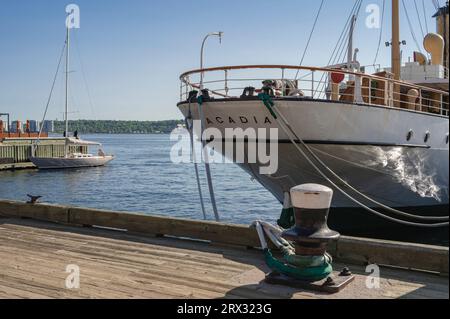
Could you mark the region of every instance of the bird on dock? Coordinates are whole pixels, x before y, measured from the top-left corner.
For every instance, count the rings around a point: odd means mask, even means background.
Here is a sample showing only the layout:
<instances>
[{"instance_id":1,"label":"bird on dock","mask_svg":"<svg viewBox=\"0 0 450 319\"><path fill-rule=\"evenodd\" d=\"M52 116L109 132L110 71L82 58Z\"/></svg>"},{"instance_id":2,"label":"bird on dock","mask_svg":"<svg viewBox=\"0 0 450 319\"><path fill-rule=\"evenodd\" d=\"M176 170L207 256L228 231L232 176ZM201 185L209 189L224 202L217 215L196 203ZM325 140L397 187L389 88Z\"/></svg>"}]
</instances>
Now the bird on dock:
<instances>
[{"instance_id":1,"label":"bird on dock","mask_svg":"<svg viewBox=\"0 0 450 319\"><path fill-rule=\"evenodd\" d=\"M42 198L42 196L35 196L28 194L26 195L31 199L26 203L30 204L34 204L37 203L40 198Z\"/></svg>"}]
</instances>

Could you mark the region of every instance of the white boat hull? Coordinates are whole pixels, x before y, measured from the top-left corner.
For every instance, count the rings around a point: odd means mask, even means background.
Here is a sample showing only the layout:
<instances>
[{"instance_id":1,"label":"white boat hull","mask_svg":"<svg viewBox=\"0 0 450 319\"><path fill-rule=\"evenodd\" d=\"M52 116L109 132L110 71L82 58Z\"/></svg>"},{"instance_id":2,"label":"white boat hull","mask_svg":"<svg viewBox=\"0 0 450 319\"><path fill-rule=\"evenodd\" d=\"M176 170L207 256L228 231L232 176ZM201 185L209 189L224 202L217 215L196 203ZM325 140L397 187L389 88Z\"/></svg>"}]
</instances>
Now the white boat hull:
<instances>
[{"instance_id":1,"label":"white boat hull","mask_svg":"<svg viewBox=\"0 0 450 319\"><path fill-rule=\"evenodd\" d=\"M30 159L34 165L40 169L62 169L77 168L98 167L106 165L115 158L112 156L91 156L93 157L75 158L44 158L34 157Z\"/></svg>"}]
</instances>

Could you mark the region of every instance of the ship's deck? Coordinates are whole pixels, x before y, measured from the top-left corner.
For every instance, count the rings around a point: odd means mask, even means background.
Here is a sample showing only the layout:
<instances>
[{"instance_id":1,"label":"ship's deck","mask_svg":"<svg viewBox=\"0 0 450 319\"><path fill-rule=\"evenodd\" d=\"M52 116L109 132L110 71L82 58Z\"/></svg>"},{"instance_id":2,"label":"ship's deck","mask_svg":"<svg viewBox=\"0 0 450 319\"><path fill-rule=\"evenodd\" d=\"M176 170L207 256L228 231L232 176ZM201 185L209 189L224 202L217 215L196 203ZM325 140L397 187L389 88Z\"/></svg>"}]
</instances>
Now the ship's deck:
<instances>
[{"instance_id":1,"label":"ship's deck","mask_svg":"<svg viewBox=\"0 0 450 319\"><path fill-rule=\"evenodd\" d=\"M340 293L333 295L311 292L263 283L264 276L269 270L265 265L261 251L228 246L220 246L207 243L165 237L161 238L136 235L119 231L94 228L83 228L38 221L6 217L0 219L0 298L206 298L294 298L298 299L349 298L449 298L448 278L433 274L388 268L381 268L381 289L367 289L364 268L360 266L350 266L356 274L356 281ZM68 275L65 268L69 265L77 265L80 269L80 288L73 290L66 289L65 282ZM335 265L338 270L342 265Z\"/></svg>"}]
</instances>

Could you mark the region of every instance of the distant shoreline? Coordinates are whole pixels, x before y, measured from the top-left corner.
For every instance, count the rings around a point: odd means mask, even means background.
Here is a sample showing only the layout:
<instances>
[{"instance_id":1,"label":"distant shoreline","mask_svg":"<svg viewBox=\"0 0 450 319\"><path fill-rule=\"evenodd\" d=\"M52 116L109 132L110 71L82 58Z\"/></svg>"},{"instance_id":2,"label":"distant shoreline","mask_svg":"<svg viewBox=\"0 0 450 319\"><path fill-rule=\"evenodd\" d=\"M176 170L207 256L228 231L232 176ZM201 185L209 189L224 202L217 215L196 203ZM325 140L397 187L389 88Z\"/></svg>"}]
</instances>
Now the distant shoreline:
<instances>
[{"instance_id":1,"label":"distant shoreline","mask_svg":"<svg viewBox=\"0 0 450 319\"><path fill-rule=\"evenodd\" d=\"M169 134L180 125L184 124L184 121L180 120L152 121L125 121L103 120L74 120L69 122L69 127L71 132L78 131L79 134L132 134L136 135L155 134ZM64 121L54 121L54 134L63 134L65 127Z\"/></svg>"}]
</instances>

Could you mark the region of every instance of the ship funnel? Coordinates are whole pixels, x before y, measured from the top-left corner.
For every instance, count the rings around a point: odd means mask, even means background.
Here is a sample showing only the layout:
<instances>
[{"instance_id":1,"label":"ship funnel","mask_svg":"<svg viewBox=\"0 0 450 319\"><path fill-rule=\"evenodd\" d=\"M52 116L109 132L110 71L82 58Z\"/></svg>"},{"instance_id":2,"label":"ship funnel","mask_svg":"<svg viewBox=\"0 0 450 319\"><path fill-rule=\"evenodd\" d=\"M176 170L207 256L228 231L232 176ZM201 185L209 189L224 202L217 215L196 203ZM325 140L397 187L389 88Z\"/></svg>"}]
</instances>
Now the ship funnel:
<instances>
[{"instance_id":1,"label":"ship funnel","mask_svg":"<svg viewBox=\"0 0 450 319\"><path fill-rule=\"evenodd\" d=\"M427 62L427 57L423 54L419 52L415 51L414 54L414 61L419 63L421 65L426 65L428 61Z\"/></svg>"},{"instance_id":2,"label":"ship funnel","mask_svg":"<svg viewBox=\"0 0 450 319\"><path fill-rule=\"evenodd\" d=\"M424 43L424 47L427 52L431 54L432 60L433 61L431 61L433 65L443 65L444 63L444 53L445 43L444 39L441 35L434 33L430 33L425 36Z\"/></svg>"}]
</instances>

